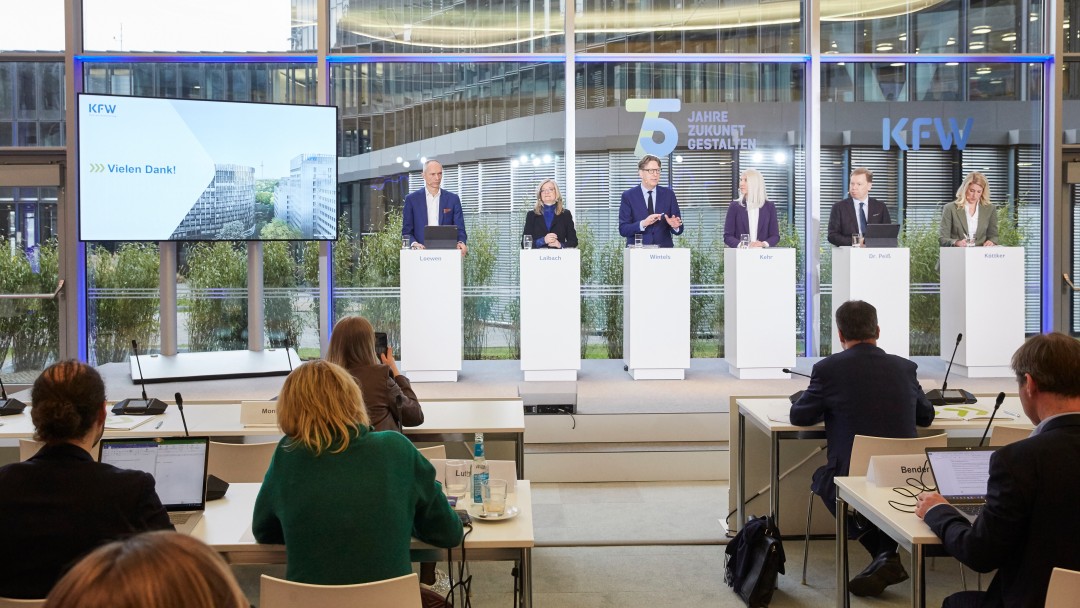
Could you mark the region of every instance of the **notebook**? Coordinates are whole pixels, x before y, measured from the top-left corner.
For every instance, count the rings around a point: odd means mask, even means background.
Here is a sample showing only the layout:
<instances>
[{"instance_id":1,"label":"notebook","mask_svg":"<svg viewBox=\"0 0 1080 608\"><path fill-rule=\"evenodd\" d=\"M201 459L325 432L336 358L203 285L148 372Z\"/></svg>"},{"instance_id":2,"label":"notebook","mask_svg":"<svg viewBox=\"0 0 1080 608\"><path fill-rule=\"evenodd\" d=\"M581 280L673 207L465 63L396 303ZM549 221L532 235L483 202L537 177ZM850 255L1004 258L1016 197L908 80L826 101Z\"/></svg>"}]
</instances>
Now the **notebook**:
<instances>
[{"instance_id":1,"label":"notebook","mask_svg":"<svg viewBox=\"0 0 1080 608\"><path fill-rule=\"evenodd\" d=\"M172 522L178 532L190 534L201 519L205 508L209 437L166 437L168 438L104 439L100 441L99 462L110 464L119 468L139 470L149 473L154 477L156 493L168 512Z\"/></svg>"},{"instance_id":2,"label":"notebook","mask_svg":"<svg viewBox=\"0 0 1080 608\"><path fill-rule=\"evenodd\" d=\"M989 474L990 456L997 449L993 447L940 447L925 449L939 493L970 521L974 521L985 504Z\"/></svg>"},{"instance_id":3,"label":"notebook","mask_svg":"<svg viewBox=\"0 0 1080 608\"><path fill-rule=\"evenodd\" d=\"M456 225L452 225L446 226L440 225L438 226L426 226L424 229L424 244L427 249L456 249L458 240L458 230Z\"/></svg>"}]
</instances>

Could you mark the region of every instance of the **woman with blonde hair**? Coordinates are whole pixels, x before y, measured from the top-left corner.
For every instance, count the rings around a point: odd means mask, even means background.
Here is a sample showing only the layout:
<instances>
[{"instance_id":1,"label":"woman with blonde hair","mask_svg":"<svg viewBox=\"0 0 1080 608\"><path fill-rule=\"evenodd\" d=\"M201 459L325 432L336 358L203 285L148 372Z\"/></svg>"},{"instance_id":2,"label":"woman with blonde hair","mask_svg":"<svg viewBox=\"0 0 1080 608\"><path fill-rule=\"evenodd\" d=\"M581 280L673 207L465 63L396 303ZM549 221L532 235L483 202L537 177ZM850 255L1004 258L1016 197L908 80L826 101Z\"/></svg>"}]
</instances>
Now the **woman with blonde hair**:
<instances>
[{"instance_id":1,"label":"woman with blonde hair","mask_svg":"<svg viewBox=\"0 0 1080 608\"><path fill-rule=\"evenodd\" d=\"M576 248L578 244L574 222L571 212L564 207L564 202L556 182L551 178L542 180L537 189L535 206L532 211L527 212L522 241L524 247L525 235L530 237L535 248Z\"/></svg>"},{"instance_id":2,"label":"woman with blonde hair","mask_svg":"<svg viewBox=\"0 0 1080 608\"><path fill-rule=\"evenodd\" d=\"M746 169L740 175L739 184L740 198L732 202L729 206L724 229L724 242L728 248L738 248L741 243L741 236L746 234L750 237L749 244L750 248L775 247L779 241L777 210L775 204L768 200L763 175L755 169Z\"/></svg>"},{"instance_id":3,"label":"woman with blonde hair","mask_svg":"<svg viewBox=\"0 0 1080 608\"><path fill-rule=\"evenodd\" d=\"M967 175L958 189L955 200L944 205L941 214L939 233L939 242L942 247L956 246L961 247L969 246L969 237L973 246L994 246L998 237L996 208L990 203L990 190L987 180L981 172L973 171Z\"/></svg>"},{"instance_id":4,"label":"woman with blonde hair","mask_svg":"<svg viewBox=\"0 0 1080 608\"><path fill-rule=\"evenodd\" d=\"M420 426L424 421L423 411L407 377L399 373L391 346L387 346L385 352L376 352L375 332L370 322L362 316L350 316L342 319L333 327L326 360L342 366L351 374L360 387L371 425L378 431L387 430L401 431L403 427Z\"/></svg>"},{"instance_id":5,"label":"woman with blonde hair","mask_svg":"<svg viewBox=\"0 0 1080 608\"><path fill-rule=\"evenodd\" d=\"M145 533L101 546L79 561L56 585L49 594L45 606L49 608L248 608L249 603L223 559L207 545L190 536L173 532L160 531Z\"/></svg>"},{"instance_id":6,"label":"woman with blonde hair","mask_svg":"<svg viewBox=\"0 0 1080 608\"><path fill-rule=\"evenodd\" d=\"M278 424L285 435L276 450L255 503L252 529L257 542L285 544L288 581L329 585L365 583L407 575L412 571L409 548L412 536L437 547L450 548L462 542L463 526L436 481L434 468L406 437L396 432L372 432L359 387L346 370L328 361L310 361L294 369L286 379L277 403Z\"/></svg>"}]
</instances>

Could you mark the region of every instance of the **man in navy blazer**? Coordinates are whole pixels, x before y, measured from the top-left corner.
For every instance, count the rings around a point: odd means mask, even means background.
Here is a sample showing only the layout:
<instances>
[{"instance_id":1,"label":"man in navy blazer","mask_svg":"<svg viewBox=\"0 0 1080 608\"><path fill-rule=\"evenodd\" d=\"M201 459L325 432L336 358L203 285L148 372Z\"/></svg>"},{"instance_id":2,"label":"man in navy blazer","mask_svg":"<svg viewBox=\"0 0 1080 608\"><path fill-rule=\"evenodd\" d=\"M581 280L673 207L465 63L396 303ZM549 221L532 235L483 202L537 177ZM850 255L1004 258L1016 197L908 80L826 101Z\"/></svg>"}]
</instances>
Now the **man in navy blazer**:
<instances>
[{"instance_id":1,"label":"man in navy blazer","mask_svg":"<svg viewBox=\"0 0 1080 608\"><path fill-rule=\"evenodd\" d=\"M864 232L860 227L859 215L860 211L865 215L865 224L891 224L890 214L884 203L877 199L869 198L868 194L872 187L873 174L868 169L860 167L852 171L849 182L849 197L833 205L830 212L828 227L828 241L836 246L852 246L852 236Z\"/></svg>"},{"instance_id":2,"label":"man in navy blazer","mask_svg":"<svg viewBox=\"0 0 1080 608\"><path fill-rule=\"evenodd\" d=\"M941 539L945 549L962 563L981 573L998 570L985 592L962 592L946 598L944 606L1021 607L1043 607L1053 567L1080 570L1080 551L1076 550L1080 533L1080 519L1075 515L1080 498L1080 342L1059 332L1031 337L1014 353L1011 364L1019 385L1019 397L1025 413L1036 427L1029 438L1000 448L991 456L986 504L974 522L969 522L936 491L919 495L916 512Z\"/></svg>"},{"instance_id":3,"label":"man in navy blazer","mask_svg":"<svg viewBox=\"0 0 1080 608\"><path fill-rule=\"evenodd\" d=\"M467 252L467 237L460 198L454 193L441 189L443 170L442 166L437 160L427 160L424 166L423 173L425 187L409 194L404 200L402 236L411 238L413 248L424 249L424 227L431 225L456 225L458 229L458 240L457 247L464 256Z\"/></svg>"},{"instance_id":4,"label":"man in navy blazer","mask_svg":"<svg viewBox=\"0 0 1080 608\"><path fill-rule=\"evenodd\" d=\"M635 234L643 234L643 245L657 245L662 248L673 248L672 235L682 234L684 228L675 193L670 189L659 185L661 162L656 155L647 154L640 159L638 166L641 184L622 193L619 214L620 235L626 237L628 246L633 244Z\"/></svg>"},{"instance_id":5,"label":"man in navy blazer","mask_svg":"<svg viewBox=\"0 0 1080 608\"><path fill-rule=\"evenodd\" d=\"M812 487L832 513L836 515L834 477L848 475L852 446L855 434L893 438L915 438L917 426L929 426L934 418L934 408L925 397L916 376L917 365L909 360L885 352L875 344L880 333L875 307L863 301L847 301L836 310L836 323L843 350L820 361L814 365L809 385L799 400L790 407L790 420L793 425L808 426L824 421L827 440L827 463L814 473ZM861 516L850 523L852 532L871 555L871 564L849 582L849 591L858 596L879 596L887 586L901 582L909 578L896 553L897 543Z\"/></svg>"}]
</instances>

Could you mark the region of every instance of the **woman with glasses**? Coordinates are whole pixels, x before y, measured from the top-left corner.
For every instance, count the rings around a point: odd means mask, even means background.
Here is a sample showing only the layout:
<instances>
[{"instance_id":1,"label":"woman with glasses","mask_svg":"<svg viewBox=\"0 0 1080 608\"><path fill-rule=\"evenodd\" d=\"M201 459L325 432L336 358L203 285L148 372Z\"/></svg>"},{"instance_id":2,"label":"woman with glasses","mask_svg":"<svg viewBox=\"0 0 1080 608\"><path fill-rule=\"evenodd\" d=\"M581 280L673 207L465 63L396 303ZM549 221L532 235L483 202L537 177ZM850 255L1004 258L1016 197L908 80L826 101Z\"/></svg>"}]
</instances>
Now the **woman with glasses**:
<instances>
[{"instance_id":1,"label":"woman with glasses","mask_svg":"<svg viewBox=\"0 0 1080 608\"><path fill-rule=\"evenodd\" d=\"M728 248L738 248L742 241L742 235L749 235L749 248L774 247L779 243L779 236L777 212L775 204L767 199L766 188L762 174L754 169L747 169L740 174L739 185L740 198L730 204L726 218L724 232L724 242Z\"/></svg>"},{"instance_id":2,"label":"woman with glasses","mask_svg":"<svg viewBox=\"0 0 1080 608\"><path fill-rule=\"evenodd\" d=\"M553 179L545 179L539 185L534 209L526 214L522 243L524 248L525 236L531 237L533 248L561 248L565 247L576 248L578 243L574 222L571 212L564 208L564 202L558 187Z\"/></svg>"}]
</instances>

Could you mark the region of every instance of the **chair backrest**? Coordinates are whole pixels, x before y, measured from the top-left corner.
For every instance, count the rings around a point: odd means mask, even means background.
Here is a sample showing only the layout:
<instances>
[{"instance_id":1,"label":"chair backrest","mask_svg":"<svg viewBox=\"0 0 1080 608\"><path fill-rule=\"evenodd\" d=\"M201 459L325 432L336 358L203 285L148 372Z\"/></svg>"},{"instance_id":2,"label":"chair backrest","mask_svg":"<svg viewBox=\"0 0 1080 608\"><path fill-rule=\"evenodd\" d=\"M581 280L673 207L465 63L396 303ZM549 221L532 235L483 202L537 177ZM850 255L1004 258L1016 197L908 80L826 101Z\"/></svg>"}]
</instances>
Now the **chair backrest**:
<instances>
[{"instance_id":1,"label":"chair backrest","mask_svg":"<svg viewBox=\"0 0 1080 608\"><path fill-rule=\"evenodd\" d=\"M278 442L234 444L230 443L222 443L211 441L208 457L208 473L217 477L229 483L259 483L263 481Z\"/></svg>"},{"instance_id":2,"label":"chair backrest","mask_svg":"<svg viewBox=\"0 0 1080 608\"><path fill-rule=\"evenodd\" d=\"M429 461L437 459L443 460L446 459L446 449L445 445L438 445L419 449L420 453L426 457Z\"/></svg>"},{"instance_id":3,"label":"chair backrest","mask_svg":"<svg viewBox=\"0 0 1080 608\"><path fill-rule=\"evenodd\" d=\"M20 461L25 461L34 456L44 445L45 443L30 439L19 439L19 457Z\"/></svg>"},{"instance_id":4,"label":"chair backrest","mask_svg":"<svg viewBox=\"0 0 1080 608\"><path fill-rule=\"evenodd\" d=\"M853 442L849 472L849 476L866 476L871 456L919 454L927 447L947 447L947 435L943 434L906 439L890 438L856 435Z\"/></svg>"},{"instance_id":5,"label":"chair backrest","mask_svg":"<svg viewBox=\"0 0 1080 608\"><path fill-rule=\"evenodd\" d=\"M260 592L260 607L265 608L306 608L312 606L323 608L351 608L364 607L395 608L422 608L418 575L414 573L402 577L369 583L352 585L316 585L292 582L265 575L261 575Z\"/></svg>"},{"instance_id":6,"label":"chair backrest","mask_svg":"<svg viewBox=\"0 0 1080 608\"><path fill-rule=\"evenodd\" d=\"M0 598L0 608L38 608L45 605L45 599L18 599Z\"/></svg>"},{"instance_id":7,"label":"chair backrest","mask_svg":"<svg viewBox=\"0 0 1080 608\"><path fill-rule=\"evenodd\" d=\"M1076 606L1076 599L1080 594L1080 572L1061 568L1054 568L1050 579L1044 608L1070 608Z\"/></svg>"},{"instance_id":8,"label":"chair backrest","mask_svg":"<svg viewBox=\"0 0 1080 608\"><path fill-rule=\"evenodd\" d=\"M993 426L991 436L989 442L990 446L1004 446L1029 437L1033 429L1029 428L1005 425Z\"/></svg>"}]
</instances>

